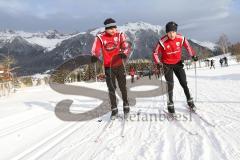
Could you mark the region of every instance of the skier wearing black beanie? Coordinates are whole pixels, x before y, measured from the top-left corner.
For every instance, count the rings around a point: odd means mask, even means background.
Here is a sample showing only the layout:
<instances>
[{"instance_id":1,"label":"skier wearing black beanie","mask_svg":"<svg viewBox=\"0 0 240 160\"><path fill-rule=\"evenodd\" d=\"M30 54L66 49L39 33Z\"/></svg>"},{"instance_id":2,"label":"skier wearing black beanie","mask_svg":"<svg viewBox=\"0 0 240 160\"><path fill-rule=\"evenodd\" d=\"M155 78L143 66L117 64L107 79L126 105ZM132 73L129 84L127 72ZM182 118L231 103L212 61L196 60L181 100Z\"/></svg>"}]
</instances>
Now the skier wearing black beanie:
<instances>
[{"instance_id":1,"label":"skier wearing black beanie","mask_svg":"<svg viewBox=\"0 0 240 160\"><path fill-rule=\"evenodd\" d=\"M104 21L105 29L106 30L113 28L117 28L116 21L114 19L110 18L109 18Z\"/></svg>"},{"instance_id":2,"label":"skier wearing black beanie","mask_svg":"<svg viewBox=\"0 0 240 160\"><path fill-rule=\"evenodd\" d=\"M103 58L105 71L107 87L108 87L109 94L111 105L111 109L112 113L111 115L111 119L115 119L117 117L118 111L116 100L115 89L116 91L116 78L118 82L118 85L122 94L123 104L124 117L126 118L128 115L130 110L128 101L126 85L126 76L124 62L123 62L127 57L130 51L130 49L126 40L126 36L124 33L120 32L117 31L117 25L115 20L111 18L107 18L104 22L105 31L98 34L97 35L94 42L92 49L92 59L93 61L97 61L100 56L101 52L103 56Z\"/></svg>"},{"instance_id":3,"label":"skier wearing black beanie","mask_svg":"<svg viewBox=\"0 0 240 160\"><path fill-rule=\"evenodd\" d=\"M194 106L193 98L191 97L187 83L185 69L184 71L182 62L181 58L182 52L182 47L186 48L187 51L194 61L197 61L198 59L195 52L190 45L188 41L185 37L180 34L177 33L177 30L178 26L175 22L171 21L166 24L166 32L167 34L162 37L158 42L155 49L153 51L153 58L159 69L163 69L165 78L168 83L168 99L167 104L168 112L171 113L175 113L174 105L173 100L173 89L174 85L173 74L174 72L178 79L184 91L187 101L189 108L193 111L197 110L196 109L195 104ZM161 60L159 60L159 53L161 56Z\"/></svg>"}]
</instances>

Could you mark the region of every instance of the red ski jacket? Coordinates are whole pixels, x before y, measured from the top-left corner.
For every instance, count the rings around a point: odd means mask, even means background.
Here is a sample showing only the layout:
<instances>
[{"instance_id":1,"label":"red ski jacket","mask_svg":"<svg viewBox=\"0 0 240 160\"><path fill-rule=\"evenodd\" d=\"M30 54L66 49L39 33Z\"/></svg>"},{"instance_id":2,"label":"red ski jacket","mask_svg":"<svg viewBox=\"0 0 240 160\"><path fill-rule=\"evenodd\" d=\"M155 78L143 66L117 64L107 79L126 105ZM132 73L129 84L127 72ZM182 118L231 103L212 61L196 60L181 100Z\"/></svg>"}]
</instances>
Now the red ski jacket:
<instances>
[{"instance_id":1,"label":"red ski jacket","mask_svg":"<svg viewBox=\"0 0 240 160\"><path fill-rule=\"evenodd\" d=\"M164 36L160 39L153 52L153 57L154 61L156 64L160 63L160 61L158 55L161 54L161 62L167 64L174 64L178 63L181 59L182 51L182 46L184 46L190 56L195 56L195 52L194 51L190 45L187 39L183 36L179 34L177 34L175 39L173 40L169 39L167 35Z\"/></svg>"},{"instance_id":2,"label":"red ski jacket","mask_svg":"<svg viewBox=\"0 0 240 160\"><path fill-rule=\"evenodd\" d=\"M130 75L133 76L135 75L135 70L136 69L132 68L130 70Z\"/></svg>"},{"instance_id":3,"label":"red ski jacket","mask_svg":"<svg viewBox=\"0 0 240 160\"><path fill-rule=\"evenodd\" d=\"M104 66L107 67L116 67L122 65L122 59L118 56L117 56L120 52L128 56L130 49L129 45L126 41L126 36L125 34L121 32L117 32L115 35L111 35L105 32L103 32L99 34L98 33L93 44L92 49L92 55L97 57L99 59L101 52L103 56Z\"/></svg>"}]
</instances>

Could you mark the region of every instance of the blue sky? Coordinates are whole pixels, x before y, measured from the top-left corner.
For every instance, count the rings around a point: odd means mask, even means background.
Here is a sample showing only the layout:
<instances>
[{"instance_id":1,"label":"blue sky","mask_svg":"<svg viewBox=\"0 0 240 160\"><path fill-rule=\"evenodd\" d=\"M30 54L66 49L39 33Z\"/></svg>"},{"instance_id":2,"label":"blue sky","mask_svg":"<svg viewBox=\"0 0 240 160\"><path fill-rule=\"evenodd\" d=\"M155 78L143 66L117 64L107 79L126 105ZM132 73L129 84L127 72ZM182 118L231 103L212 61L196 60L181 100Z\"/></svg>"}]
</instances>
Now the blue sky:
<instances>
[{"instance_id":1,"label":"blue sky","mask_svg":"<svg viewBox=\"0 0 240 160\"><path fill-rule=\"evenodd\" d=\"M56 29L64 32L85 31L92 28L101 27L105 18L112 17L116 19L119 25L129 22L134 22L141 21L164 26L168 21L173 20L179 24L181 32L187 36L199 40L217 41L219 34L226 33L232 42L240 41L240 4L239 0L167 0L163 1L157 0L80 0L15 0L0 0L0 30L9 29L29 31L45 31L51 29Z\"/></svg>"}]
</instances>

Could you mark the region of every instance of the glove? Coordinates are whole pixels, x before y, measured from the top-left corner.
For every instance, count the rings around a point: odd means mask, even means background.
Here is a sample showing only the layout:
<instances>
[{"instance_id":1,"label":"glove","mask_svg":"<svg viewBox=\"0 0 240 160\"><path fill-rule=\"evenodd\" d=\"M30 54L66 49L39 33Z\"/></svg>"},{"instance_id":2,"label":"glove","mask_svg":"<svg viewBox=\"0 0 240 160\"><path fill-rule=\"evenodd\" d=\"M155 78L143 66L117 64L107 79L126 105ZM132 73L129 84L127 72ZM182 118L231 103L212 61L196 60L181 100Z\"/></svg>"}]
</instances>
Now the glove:
<instances>
[{"instance_id":1,"label":"glove","mask_svg":"<svg viewBox=\"0 0 240 160\"><path fill-rule=\"evenodd\" d=\"M121 59L126 59L127 57L127 55L123 53L120 53L118 54Z\"/></svg>"},{"instance_id":2,"label":"glove","mask_svg":"<svg viewBox=\"0 0 240 160\"><path fill-rule=\"evenodd\" d=\"M158 63L157 65L157 69L160 71L161 68L163 68L163 64L162 63Z\"/></svg>"},{"instance_id":3,"label":"glove","mask_svg":"<svg viewBox=\"0 0 240 160\"><path fill-rule=\"evenodd\" d=\"M91 61L92 63L96 63L99 59L95 56L91 56Z\"/></svg>"},{"instance_id":4,"label":"glove","mask_svg":"<svg viewBox=\"0 0 240 160\"><path fill-rule=\"evenodd\" d=\"M198 57L195 55L196 56L192 56L192 60L194 61L198 61Z\"/></svg>"}]
</instances>

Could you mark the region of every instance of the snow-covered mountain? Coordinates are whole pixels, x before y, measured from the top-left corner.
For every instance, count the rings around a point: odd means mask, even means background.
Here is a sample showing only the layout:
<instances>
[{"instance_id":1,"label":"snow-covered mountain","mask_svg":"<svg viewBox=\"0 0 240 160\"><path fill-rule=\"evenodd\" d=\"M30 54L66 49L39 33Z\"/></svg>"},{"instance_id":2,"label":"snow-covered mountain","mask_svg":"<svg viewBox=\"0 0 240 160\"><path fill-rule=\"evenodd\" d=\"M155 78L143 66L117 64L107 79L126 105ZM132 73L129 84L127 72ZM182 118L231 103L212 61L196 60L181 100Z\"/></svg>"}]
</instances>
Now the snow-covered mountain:
<instances>
[{"instance_id":1,"label":"snow-covered mountain","mask_svg":"<svg viewBox=\"0 0 240 160\"><path fill-rule=\"evenodd\" d=\"M217 44L212 42L206 41L200 41L193 39L190 40L193 41L193 42L198 44L209 49L213 51L216 49L217 45Z\"/></svg>"},{"instance_id":2,"label":"snow-covered mountain","mask_svg":"<svg viewBox=\"0 0 240 160\"><path fill-rule=\"evenodd\" d=\"M74 33L70 34L62 33L56 30L49 30L45 32L38 32L34 33L21 31L5 30L0 32L0 42L2 43L6 42L5 43L13 41L16 37L21 37L27 41L28 42L34 45L38 45L42 47L47 49L49 51L53 50L59 44L63 41L78 35L79 34L84 34L87 32L78 33ZM119 30L123 32L128 32L132 34L136 34L138 31L143 30L150 30L160 34L164 29L165 28L159 25L154 25L144 22L136 22L134 23L126 23L125 25L119 26L118 25L118 30ZM191 39L193 42L210 49L213 50L216 45L215 43L195 40L196 39ZM91 31L90 33L95 36L98 32L104 31L104 27L100 27Z\"/></svg>"},{"instance_id":3,"label":"snow-covered mountain","mask_svg":"<svg viewBox=\"0 0 240 160\"><path fill-rule=\"evenodd\" d=\"M56 30L51 30L46 32L28 33L30 32L7 30L0 32L0 53L8 53L12 55L17 61L16 65L21 67L17 73L24 74L30 74L41 73L54 68L68 59L76 56L83 53L86 54L90 54L91 48L95 37L98 32L104 31L103 27L95 29L86 32L67 34L60 33ZM151 58L151 53L157 42L162 35L165 34L164 27L143 22L136 22L134 23L128 23L122 26L118 26L118 30L126 33L133 45L134 46L133 51L131 58L135 59L138 58ZM189 40L194 49L198 52L204 49L211 56L213 56L213 47L204 42L194 41ZM183 50L185 58L186 58L185 50L184 52Z\"/></svg>"},{"instance_id":4,"label":"snow-covered mountain","mask_svg":"<svg viewBox=\"0 0 240 160\"><path fill-rule=\"evenodd\" d=\"M155 32L160 33L163 29L163 27L159 25L154 25L144 22L137 22L133 23L126 23L125 25L119 26L118 25L118 30L124 32L130 32L132 34L136 34L137 31L144 30L151 30ZM90 32L91 34L95 35L99 32L104 31L104 27L103 27L96 29Z\"/></svg>"},{"instance_id":5,"label":"snow-covered mountain","mask_svg":"<svg viewBox=\"0 0 240 160\"><path fill-rule=\"evenodd\" d=\"M34 45L38 45L42 47L47 49L49 51L55 48L57 44L61 43L62 41L67 39L75 35L70 34L66 34L58 32L60 31L54 30L50 30L46 32L39 32L33 33L21 31L6 30L1 32L0 33L0 42L3 43L8 43L12 41L17 37L21 37L22 38L28 42Z\"/></svg>"}]
</instances>

